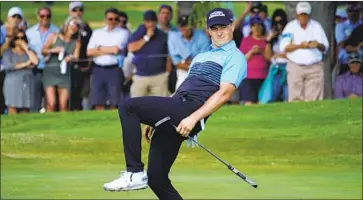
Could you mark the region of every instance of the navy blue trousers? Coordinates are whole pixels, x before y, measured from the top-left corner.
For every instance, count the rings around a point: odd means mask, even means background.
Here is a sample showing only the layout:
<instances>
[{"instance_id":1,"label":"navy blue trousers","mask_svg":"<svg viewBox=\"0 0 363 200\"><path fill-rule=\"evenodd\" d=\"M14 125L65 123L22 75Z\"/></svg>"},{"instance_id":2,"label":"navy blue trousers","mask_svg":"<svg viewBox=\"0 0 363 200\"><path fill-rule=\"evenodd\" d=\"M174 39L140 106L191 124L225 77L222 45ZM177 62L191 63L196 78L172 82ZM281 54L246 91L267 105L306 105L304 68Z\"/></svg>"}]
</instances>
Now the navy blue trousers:
<instances>
[{"instance_id":1,"label":"navy blue trousers","mask_svg":"<svg viewBox=\"0 0 363 200\"><path fill-rule=\"evenodd\" d=\"M174 97L158 97L154 96L131 98L120 102L118 109L122 128L122 132L123 142L127 171L132 172L139 172L144 170L144 165L141 159L141 142L142 136L140 124L141 123L153 126L160 120L170 115L171 120L164 123L157 127L151 141L149 153L148 166L147 172L148 176L148 186L152 189L159 199L166 200L182 199L171 183L169 176L170 169L174 162L178 154L182 142L186 139L179 134L171 124L178 125L180 121L199 108L203 104L183 97L174 95ZM194 135L201 130L201 126L199 122L192 131L190 135Z\"/></svg>"}]
</instances>

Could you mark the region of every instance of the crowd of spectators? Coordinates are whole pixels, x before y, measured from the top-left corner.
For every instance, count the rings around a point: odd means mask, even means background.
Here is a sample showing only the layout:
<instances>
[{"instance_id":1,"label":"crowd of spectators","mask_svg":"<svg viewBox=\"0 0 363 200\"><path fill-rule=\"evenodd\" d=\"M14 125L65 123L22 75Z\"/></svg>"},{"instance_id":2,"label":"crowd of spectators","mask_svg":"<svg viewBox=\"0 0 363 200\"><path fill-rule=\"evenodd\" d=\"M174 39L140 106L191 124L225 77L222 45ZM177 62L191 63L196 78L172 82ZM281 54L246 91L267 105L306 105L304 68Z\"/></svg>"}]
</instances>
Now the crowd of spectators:
<instances>
[{"instance_id":1,"label":"crowd of spectators","mask_svg":"<svg viewBox=\"0 0 363 200\"><path fill-rule=\"evenodd\" d=\"M30 27L21 8L13 7L8 10L8 16L1 28L0 113L16 114L22 112L45 112L98 109L116 109L119 101L126 98L150 95L169 96L173 94L186 78L193 59L197 54L209 50L211 43L208 33L191 25L188 14L179 16L174 27L172 22L173 10L171 6L162 4L157 11L149 10L145 11L142 17L143 21L133 33L128 27L128 14L115 8L109 8L104 13L104 27L93 30L83 18L86 8L82 2L69 2L69 15L63 24L59 27L52 23L52 9L44 6L37 10L36 17L38 22ZM235 17L234 41L246 57L248 63L247 76L231 99L229 103L248 105L259 103L305 101L323 100L324 78L323 57L330 53L336 66L332 67L333 91L335 98L354 98L362 96L362 57L363 53L362 32L362 8L356 3L350 3L336 10L334 39L328 39L324 30L319 22L311 18L312 8L309 2L299 2L296 7L296 18L288 22L287 13L282 9L275 9L269 18L268 7L261 2L247 2L245 9L240 16Z\"/></svg>"}]
</instances>

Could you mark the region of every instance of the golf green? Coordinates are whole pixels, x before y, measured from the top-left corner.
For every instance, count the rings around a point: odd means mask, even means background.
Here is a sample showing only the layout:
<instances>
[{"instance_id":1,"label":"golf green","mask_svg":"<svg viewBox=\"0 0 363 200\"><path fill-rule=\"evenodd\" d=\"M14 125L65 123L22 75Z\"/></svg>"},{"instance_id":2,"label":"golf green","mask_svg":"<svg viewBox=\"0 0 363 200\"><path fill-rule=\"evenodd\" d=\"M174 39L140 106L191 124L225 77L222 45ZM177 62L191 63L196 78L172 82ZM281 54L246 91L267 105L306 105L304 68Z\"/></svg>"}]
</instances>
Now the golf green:
<instances>
[{"instance_id":1,"label":"golf green","mask_svg":"<svg viewBox=\"0 0 363 200\"><path fill-rule=\"evenodd\" d=\"M170 174L172 182L185 199L243 199L296 199L362 199L362 99L301 103L258 105L249 107L237 106L226 106L212 116L208 122L206 128L199 138L201 143L260 185L257 189L251 187L201 148L187 148L184 144ZM68 199L86 198L119 199L156 198L150 189L125 192L103 192L103 184L117 178L119 171L125 168L121 140L121 132L116 111L94 111L92 112L79 112L34 114L11 116L1 116L1 198L8 199L19 198L24 199L57 198ZM143 141L143 160L147 163L148 144Z\"/></svg>"}]
</instances>

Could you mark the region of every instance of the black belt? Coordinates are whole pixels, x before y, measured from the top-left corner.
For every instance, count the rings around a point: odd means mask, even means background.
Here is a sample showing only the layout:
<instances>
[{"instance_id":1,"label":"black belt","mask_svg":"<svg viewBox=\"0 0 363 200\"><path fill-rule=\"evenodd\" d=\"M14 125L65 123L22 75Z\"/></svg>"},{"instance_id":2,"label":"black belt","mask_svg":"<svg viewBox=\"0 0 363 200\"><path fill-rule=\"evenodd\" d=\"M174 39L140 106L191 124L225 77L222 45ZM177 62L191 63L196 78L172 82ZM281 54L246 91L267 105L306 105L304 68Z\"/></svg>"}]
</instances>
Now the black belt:
<instances>
[{"instance_id":1,"label":"black belt","mask_svg":"<svg viewBox=\"0 0 363 200\"><path fill-rule=\"evenodd\" d=\"M118 68L118 65L117 64L113 65L103 65L105 66L95 64L95 67L107 69Z\"/></svg>"}]
</instances>

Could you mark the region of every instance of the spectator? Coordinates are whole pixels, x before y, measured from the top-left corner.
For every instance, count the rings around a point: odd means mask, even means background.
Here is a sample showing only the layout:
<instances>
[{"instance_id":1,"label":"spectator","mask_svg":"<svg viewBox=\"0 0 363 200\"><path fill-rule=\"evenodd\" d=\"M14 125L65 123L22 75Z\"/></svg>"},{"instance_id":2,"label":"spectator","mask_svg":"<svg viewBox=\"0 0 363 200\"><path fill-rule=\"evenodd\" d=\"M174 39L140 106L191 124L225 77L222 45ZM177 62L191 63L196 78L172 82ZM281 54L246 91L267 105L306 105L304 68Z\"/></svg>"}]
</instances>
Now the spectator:
<instances>
[{"instance_id":1,"label":"spectator","mask_svg":"<svg viewBox=\"0 0 363 200\"><path fill-rule=\"evenodd\" d=\"M170 31L177 31L177 29L171 25L171 20L173 15L173 11L171 6L169 5L163 4L159 7L158 14L158 22L157 27L166 33L167 33Z\"/></svg>"},{"instance_id":2,"label":"spectator","mask_svg":"<svg viewBox=\"0 0 363 200\"><path fill-rule=\"evenodd\" d=\"M87 55L87 46L91 37L92 33L92 29L90 27L87 22L83 21L84 10L85 10L83 3L78 1L76 2L71 2L69 5L69 16L79 17L82 21L80 28L80 38L81 44L79 57L80 61L74 63L76 68L71 68L72 71L71 76L71 84L70 109L73 110L82 110L80 109L89 110L90 108L88 98L90 91L90 76L91 72L90 68L92 63L89 59Z\"/></svg>"},{"instance_id":3,"label":"spectator","mask_svg":"<svg viewBox=\"0 0 363 200\"><path fill-rule=\"evenodd\" d=\"M123 75L124 80L122 84L122 98L125 99L130 97L130 90L132 83L132 76L135 69L136 68L134 64L132 64L133 55L131 52L127 52L127 55L125 59L124 60L122 69ZM129 35L131 35L132 34L129 28L128 27L128 16L125 12L121 11L119 12L120 26L120 27L128 31Z\"/></svg>"},{"instance_id":4,"label":"spectator","mask_svg":"<svg viewBox=\"0 0 363 200\"><path fill-rule=\"evenodd\" d=\"M280 51L280 43L282 39L282 33L287 23L287 16L286 12L282 9L276 9L272 16L272 30L269 34L266 40L267 41L266 56L267 61L270 61L275 67L270 70L274 75L272 86L272 102L281 100L286 101L288 100L287 80L286 67L287 60L286 57L286 53Z\"/></svg>"},{"instance_id":5,"label":"spectator","mask_svg":"<svg viewBox=\"0 0 363 200\"><path fill-rule=\"evenodd\" d=\"M347 8L348 18L345 22L338 24L335 27L335 39L339 47L338 58L339 63L341 64L339 74L345 73L348 69L348 53L350 53L349 49L343 48L345 47L345 43L355 28L361 24L362 24L362 20L358 19L360 18L361 9L359 5L360 4L349 4Z\"/></svg>"},{"instance_id":6,"label":"spectator","mask_svg":"<svg viewBox=\"0 0 363 200\"><path fill-rule=\"evenodd\" d=\"M255 16L250 18L251 30L251 35L243 39L240 48L242 52L246 57L248 65L247 66L247 77L243 80L241 85L239 89L240 99L246 105L250 105L256 103L258 100L258 92L263 82L267 75L267 65L265 57L266 42L264 37L265 33L265 29L263 20L259 16Z\"/></svg>"},{"instance_id":7,"label":"spectator","mask_svg":"<svg viewBox=\"0 0 363 200\"><path fill-rule=\"evenodd\" d=\"M125 12L121 11L119 13L119 17L120 27L129 31L130 35L131 33L131 32L128 27L128 16Z\"/></svg>"},{"instance_id":8,"label":"spectator","mask_svg":"<svg viewBox=\"0 0 363 200\"><path fill-rule=\"evenodd\" d=\"M168 39L168 47L171 58L173 62L177 69L176 71L177 75L177 81L175 91L180 85L184 81L188 74L189 67L193 58L199 53L207 51L210 46L210 40L203 31L195 29L192 25L189 24L187 15L179 16L178 22L178 26L179 32L170 32Z\"/></svg>"},{"instance_id":9,"label":"spectator","mask_svg":"<svg viewBox=\"0 0 363 200\"><path fill-rule=\"evenodd\" d=\"M307 2L299 2L296 7L297 19L290 21L286 26L283 32L283 38L280 44L280 49L287 53L288 62L287 65L288 93L289 102L296 101L308 101L321 100L323 97L324 82L323 63L323 53L326 53L329 48L329 44L325 33L320 23L310 18L311 10L311 5Z\"/></svg>"},{"instance_id":10,"label":"spectator","mask_svg":"<svg viewBox=\"0 0 363 200\"><path fill-rule=\"evenodd\" d=\"M44 90L42 86L42 78L43 70L45 67L45 59L42 53L42 49L52 33L56 33L59 32L59 28L55 26L55 25L51 23L52 13L51 9L47 7L41 7L37 13L37 17L38 23L28 29L26 32L27 37L29 41L29 45L31 49L33 49L36 53L39 61L37 66L32 69L35 75L35 80L33 93L34 103L30 109L31 112L39 112L41 108L42 100L44 96Z\"/></svg>"},{"instance_id":11,"label":"spectator","mask_svg":"<svg viewBox=\"0 0 363 200\"><path fill-rule=\"evenodd\" d=\"M250 34L250 28L249 19L252 17L258 16L259 12L260 12L261 2L254 2L250 1L248 2L247 3L245 9L238 19L236 20L235 25L237 28L241 30L243 37L248 37Z\"/></svg>"},{"instance_id":12,"label":"spectator","mask_svg":"<svg viewBox=\"0 0 363 200\"><path fill-rule=\"evenodd\" d=\"M346 12L346 10L339 8L337 10L336 8L335 19L335 24L339 24L345 22L347 20L348 16Z\"/></svg>"},{"instance_id":13,"label":"spectator","mask_svg":"<svg viewBox=\"0 0 363 200\"><path fill-rule=\"evenodd\" d=\"M9 48L10 42L13 35L19 29L19 25L23 19L24 17L22 9L18 7L13 7L9 9L6 23L1 26L0 29L1 34L0 35L3 38L5 38L5 40L2 45L1 48L1 55L5 50Z\"/></svg>"},{"instance_id":14,"label":"spectator","mask_svg":"<svg viewBox=\"0 0 363 200\"><path fill-rule=\"evenodd\" d=\"M6 73L4 84L4 89L5 103L8 108L8 114L15 114L18 112L28 112L30 107L33 103L31 96L34 88L34 77L32 71L33 66L38 64L38 59L36 55L33 51L28 48L28 41L24 31L20 29L15 35L12 39L10 43L10 48L4 51L4 58L3 62Z\"/></svg>"},{"instance_id":15,"label":"spectator","mask_svg":"<svg viewBox=\"0 0 363 200\"><path fill-rule=\"evenodd\" d=\"M144 14L144 24L140 25L136 31L131 36L128 46L128 50L134 54L133 63L136 67L136 72L133 78L133 83L131 87L131 96L136 97L152 95L159 96L166 96L168 92L168 72L171 70L166 67L172 67L169 65L167 66L168 47L167 46L167 34L156 27L157 21L157 17L155 12L151 10L147 10Z\"/></svg>"},{"instance_id":16,"label":"spectator","mask_svg":"<svg viewBox=\"0 0 363 200\"><path fill-rule=\"evenodd\" d=\"M67 111L70 92L70 86L71 82L69 69L73 66L71 62L76 60L79 58L80 50L80 45L79 34L80 26L81 22L79 18L75 17L68 17L65 22L63 26L60 30L59 34L51 33L42 50L42 54L45 56L49 56L49 59L46 64L46 67L44 68L42 80L46 95L47 107L47 112L52 112L55 110L56 100L56 94L57 92L59 106L59 110L63 112Z\"/></svg>"},{"instance_id":17,"label":"spectator","mask_svg":"<svg viewBox=\"0 0 363 200\"><path fill-rule=\"evenodd\" d=\"M266 29L266 33L269 33L271 29L272 24L272 20L268 17L268 6L266 5L261 5L260 9L259 16L264 22L265 27Z\"/></svg>"},{"instance_id":18,"label":"spectator","mask_svg":"<svg viewBox=\"0 0 363 200\"><path fill-rule=\"evenodd\" d=\"M171 21L173 14L172 6L163 4L159 7L158 16L158 22L157 27L161 30L168 34L171 31L178 31L178 29L177 29L171 25ZM167 66L169 74L168 77L168 90L170 93L174 93L177 80L176 68L172 63L170 56L168 56L167 59Z\"/></svg>"},{"instance_id":19,"label":"spectator","mask_svg":"<svg viewBox=\"0 0 363 200\"><path fill-rule=\"evenodd\" d=\"M87 51L87 55L93 58L94 66L91 79L91 105L95 107L96 110L104 110L108 99L110 103L110 109L114 109L117 107L120 96L122 80L122 73L119 67L119 62L118 55L125 53L129 34L127 30L120 28L119 21L119 11L113 7L106 10L104 15L106 26L95 30L94 31L88 44Z\"/></svg>"},{"instance_id":20,"label":"spectator","mask_svg":"<svg viewBox=\"0 0 363 200\"><path fill-rule=\"evenodd\" d=\"M0 114L4 113L5 107L4 97L3 94L3 90L2 90L5 77L5 72L3 70L3 66L1 57L3 56L0 56ZM0 31L0 47L2 46L5 41L5 39L2 35ZM0 28L3 24L2 20L1 19L0 22Z\"/></svg>"},{"instance_id":21,"label":"spectator","mask_svg":"<svg viewBox=\"0 0 363 200\"><path fill-rule=\"evenodd\" d=\"M349 71L339 76L338 77L336 81L335 93L335 97L338 98L351 98L362 97L362 74L361 70L362 64L362 56L356 53L353 53L349 55Z\"/></svg>"}]
</instances>

